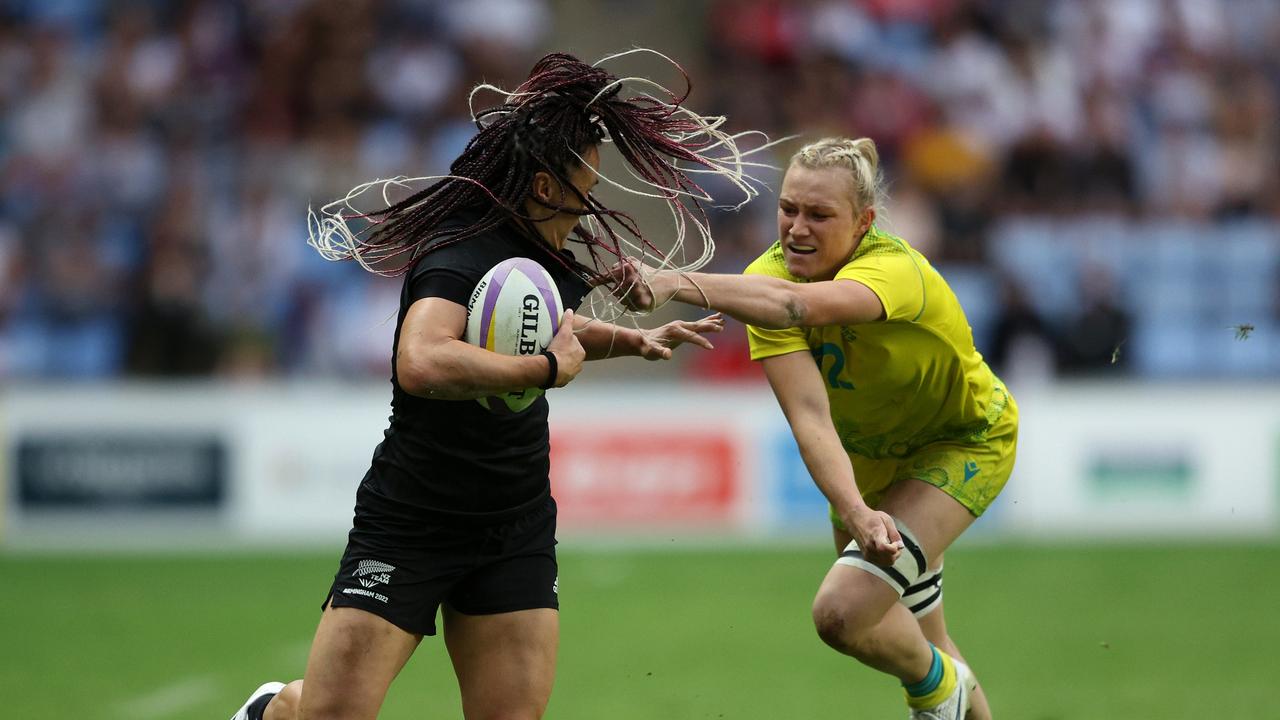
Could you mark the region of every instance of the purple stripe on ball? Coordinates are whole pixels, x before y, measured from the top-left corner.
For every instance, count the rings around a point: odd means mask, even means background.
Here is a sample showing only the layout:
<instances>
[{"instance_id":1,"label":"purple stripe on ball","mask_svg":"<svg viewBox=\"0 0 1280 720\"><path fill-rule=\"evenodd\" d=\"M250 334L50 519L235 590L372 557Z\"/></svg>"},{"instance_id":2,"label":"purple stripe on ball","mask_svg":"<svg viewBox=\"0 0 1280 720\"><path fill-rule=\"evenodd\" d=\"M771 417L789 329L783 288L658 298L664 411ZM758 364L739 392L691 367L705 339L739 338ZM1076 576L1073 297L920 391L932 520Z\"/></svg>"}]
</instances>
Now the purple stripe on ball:
<instances>
[{"instance_id":1,"label":"purple stripe on ball","mask_svg":"<svg viewBox=\"0 0 1280 720\"><path fill-rule=\"evenodd\" d=\"M486 289L484 303L482 309L480 331L479 337L481 346L485 346L488 338L490 325L497 300L501 293L503 285L513 269L519 265L524 258L512 258L502 262L495 266L490 283L490 287Z\"/></svg>"},{"instance_id":2,"label":"purple stripe on ball","mask_svg":"<svg viewBox=\"0 0 1280 720\"><path fill-rule=\"evenodd\" d=\"M549 275L543 268L534 261L528 260L528 265L521 268L538 290L543 300L551 321L551 331L553 336L558 331L562 313L558 292Z\"/></svg>"}]
</instances>

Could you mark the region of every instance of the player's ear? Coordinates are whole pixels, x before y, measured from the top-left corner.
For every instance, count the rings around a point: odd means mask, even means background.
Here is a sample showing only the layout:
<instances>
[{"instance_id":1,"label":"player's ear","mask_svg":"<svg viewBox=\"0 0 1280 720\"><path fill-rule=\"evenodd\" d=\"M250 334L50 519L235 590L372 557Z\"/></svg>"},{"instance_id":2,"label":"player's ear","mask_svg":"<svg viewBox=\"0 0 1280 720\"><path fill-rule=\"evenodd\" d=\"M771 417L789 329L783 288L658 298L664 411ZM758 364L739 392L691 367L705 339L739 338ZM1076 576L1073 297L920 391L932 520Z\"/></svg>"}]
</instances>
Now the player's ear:
<instances>
[{"instance_id":1,"label":"player's ear","mask_svg":"<svg viewBox=\"0 0 1280 720\"><path fill-rule=\"evenodd\" d=\"M858 234L859 238L866 233L874 222L876 217L876 208L872 205L864 210L858 224L859 229Z\"/></svg>"},{"instance_id":2,"label":"player's ear","mask_svg":"<svg viewBox=\"0 0 1280 720\"><path fill-rule=\"evenodd\" d=\"M540 170L536 172L533 178L530 191L535 200L543 204L550 205L556 204L553 199L555 192L559 184L548 172Z\"/></svg>"}]
</instances>

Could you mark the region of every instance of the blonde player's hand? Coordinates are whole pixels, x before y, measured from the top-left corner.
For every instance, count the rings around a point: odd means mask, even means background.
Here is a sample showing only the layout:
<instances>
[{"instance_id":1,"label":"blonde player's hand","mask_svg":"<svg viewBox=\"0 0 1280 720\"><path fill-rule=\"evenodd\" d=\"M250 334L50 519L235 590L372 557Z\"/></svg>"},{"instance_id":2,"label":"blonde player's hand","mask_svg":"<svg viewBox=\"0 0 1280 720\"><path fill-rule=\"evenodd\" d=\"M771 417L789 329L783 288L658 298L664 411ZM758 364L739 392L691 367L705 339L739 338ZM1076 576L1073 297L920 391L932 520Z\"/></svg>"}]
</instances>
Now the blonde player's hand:
<instances>
[{"instance_id":1,"label":"blonde player's hand","mask_svg":"<svg viewBox=\"0 0 1280 720\"><path fill-rule=\"evenodd\" d=\"M724 329L724 318L719 312L696 321L673 321L652 330L640 330L642 344L638 355L648 360L665 360L671 357L673 349L687 342L706 349L714 349L713 345L704 335L708 333L718 333Z\"/></svg>"},{"instance_id":2,"label":"blonde player's hand","mask_svg":"<svg viewBox=\"0 0 1280 720\"><path fill-rule=\"evenodd\" d=\"M624 307L634 311L651 312L658 306L670 300L678 289L678 276L674 272L657 270L641 264L633 259L626 258L608 270L602 282L610 287L612 293Z\"/></svg>"},{"instance_id":3,"label":"blonde player's hand","mask_svg":"<svg viewBox=\"0 0 1280 720\"><path fill-rule=\"evenodd\" d=\"M557 362L557 374L554 387L563 387L575 378L582 368L586 353L584 349L574 332L574 314L572 310L566 310L563 316L558 330L547 347L547 351L553 353Z\"/></svg>"},{"instance_id":4,"label":"blonde player's hand","mask_svg":"<svg viewBox=\"0 0 1280 720\"><path fill-rule=\"evenodd\" d=\"M845 521L865 559L874 564L884 567L892 566L904 548L901 537L891 516L886 513L863 507L853 512L852 518Z\"/></svg>"},{"instance_id":5,"label":"blonde player's hand","mask_svg":"<svg viewBox=\"0 0 1280 720\"><path fill-rule=\"evenodd\" d=\"M605 279L601 282L609 287L612 293L624 307L634 311L651 311L655 304L652 288L646 280L639 264L630 258L626 258L611 267L605 274Z\"/></svg>"}]
</instances>

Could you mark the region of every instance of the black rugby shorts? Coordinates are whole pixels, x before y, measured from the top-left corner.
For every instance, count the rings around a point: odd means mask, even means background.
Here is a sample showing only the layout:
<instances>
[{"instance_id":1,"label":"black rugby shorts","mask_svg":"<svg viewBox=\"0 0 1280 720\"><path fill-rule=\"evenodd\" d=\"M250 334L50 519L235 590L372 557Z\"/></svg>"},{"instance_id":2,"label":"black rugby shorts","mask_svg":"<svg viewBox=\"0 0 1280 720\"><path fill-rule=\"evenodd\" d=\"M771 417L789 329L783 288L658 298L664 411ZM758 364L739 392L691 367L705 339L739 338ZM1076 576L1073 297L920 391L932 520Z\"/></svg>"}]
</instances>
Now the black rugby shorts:
<instances>
[{"instance_id":1,"label":"black rugby shorts","mask_svg":"<svg viewBox=\"0 0 1280 720\"><path fill-rule=\"evenodd\" d=\"M556 504L549 495L544 503L524 515L502 524L480 528L439 524L415 528L413 534L388 531L389 524L358 513L338 571L323 606L352 607L370 612L413 634L436 635L436 614L441 603L467 615L483 615L538 608L558 609L557 584L558 569L555 550Z\"/></svg>"}]
</instances>

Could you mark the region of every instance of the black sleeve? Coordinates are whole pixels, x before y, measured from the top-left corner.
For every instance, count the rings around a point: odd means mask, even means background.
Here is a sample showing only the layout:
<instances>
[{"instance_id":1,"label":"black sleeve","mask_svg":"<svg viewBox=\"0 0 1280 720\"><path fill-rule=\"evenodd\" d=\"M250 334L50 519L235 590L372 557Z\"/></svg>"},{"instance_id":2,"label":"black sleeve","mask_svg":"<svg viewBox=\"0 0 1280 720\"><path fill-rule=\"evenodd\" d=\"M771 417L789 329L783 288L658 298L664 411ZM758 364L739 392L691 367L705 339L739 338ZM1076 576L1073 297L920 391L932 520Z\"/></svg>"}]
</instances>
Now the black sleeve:
<instances>
[{"instance_id":1,"label":"black sleeve","mask_svg":"<svg viewBox=\"0 0 1280 720\"><path fill-rule=\"evenodd\" d=\"M478 280L454 269L437 267L428 267L415 274L410 281L408 303L410 304L426 297L439 297L466 307Z\"/></svg>"}]
</instances>

